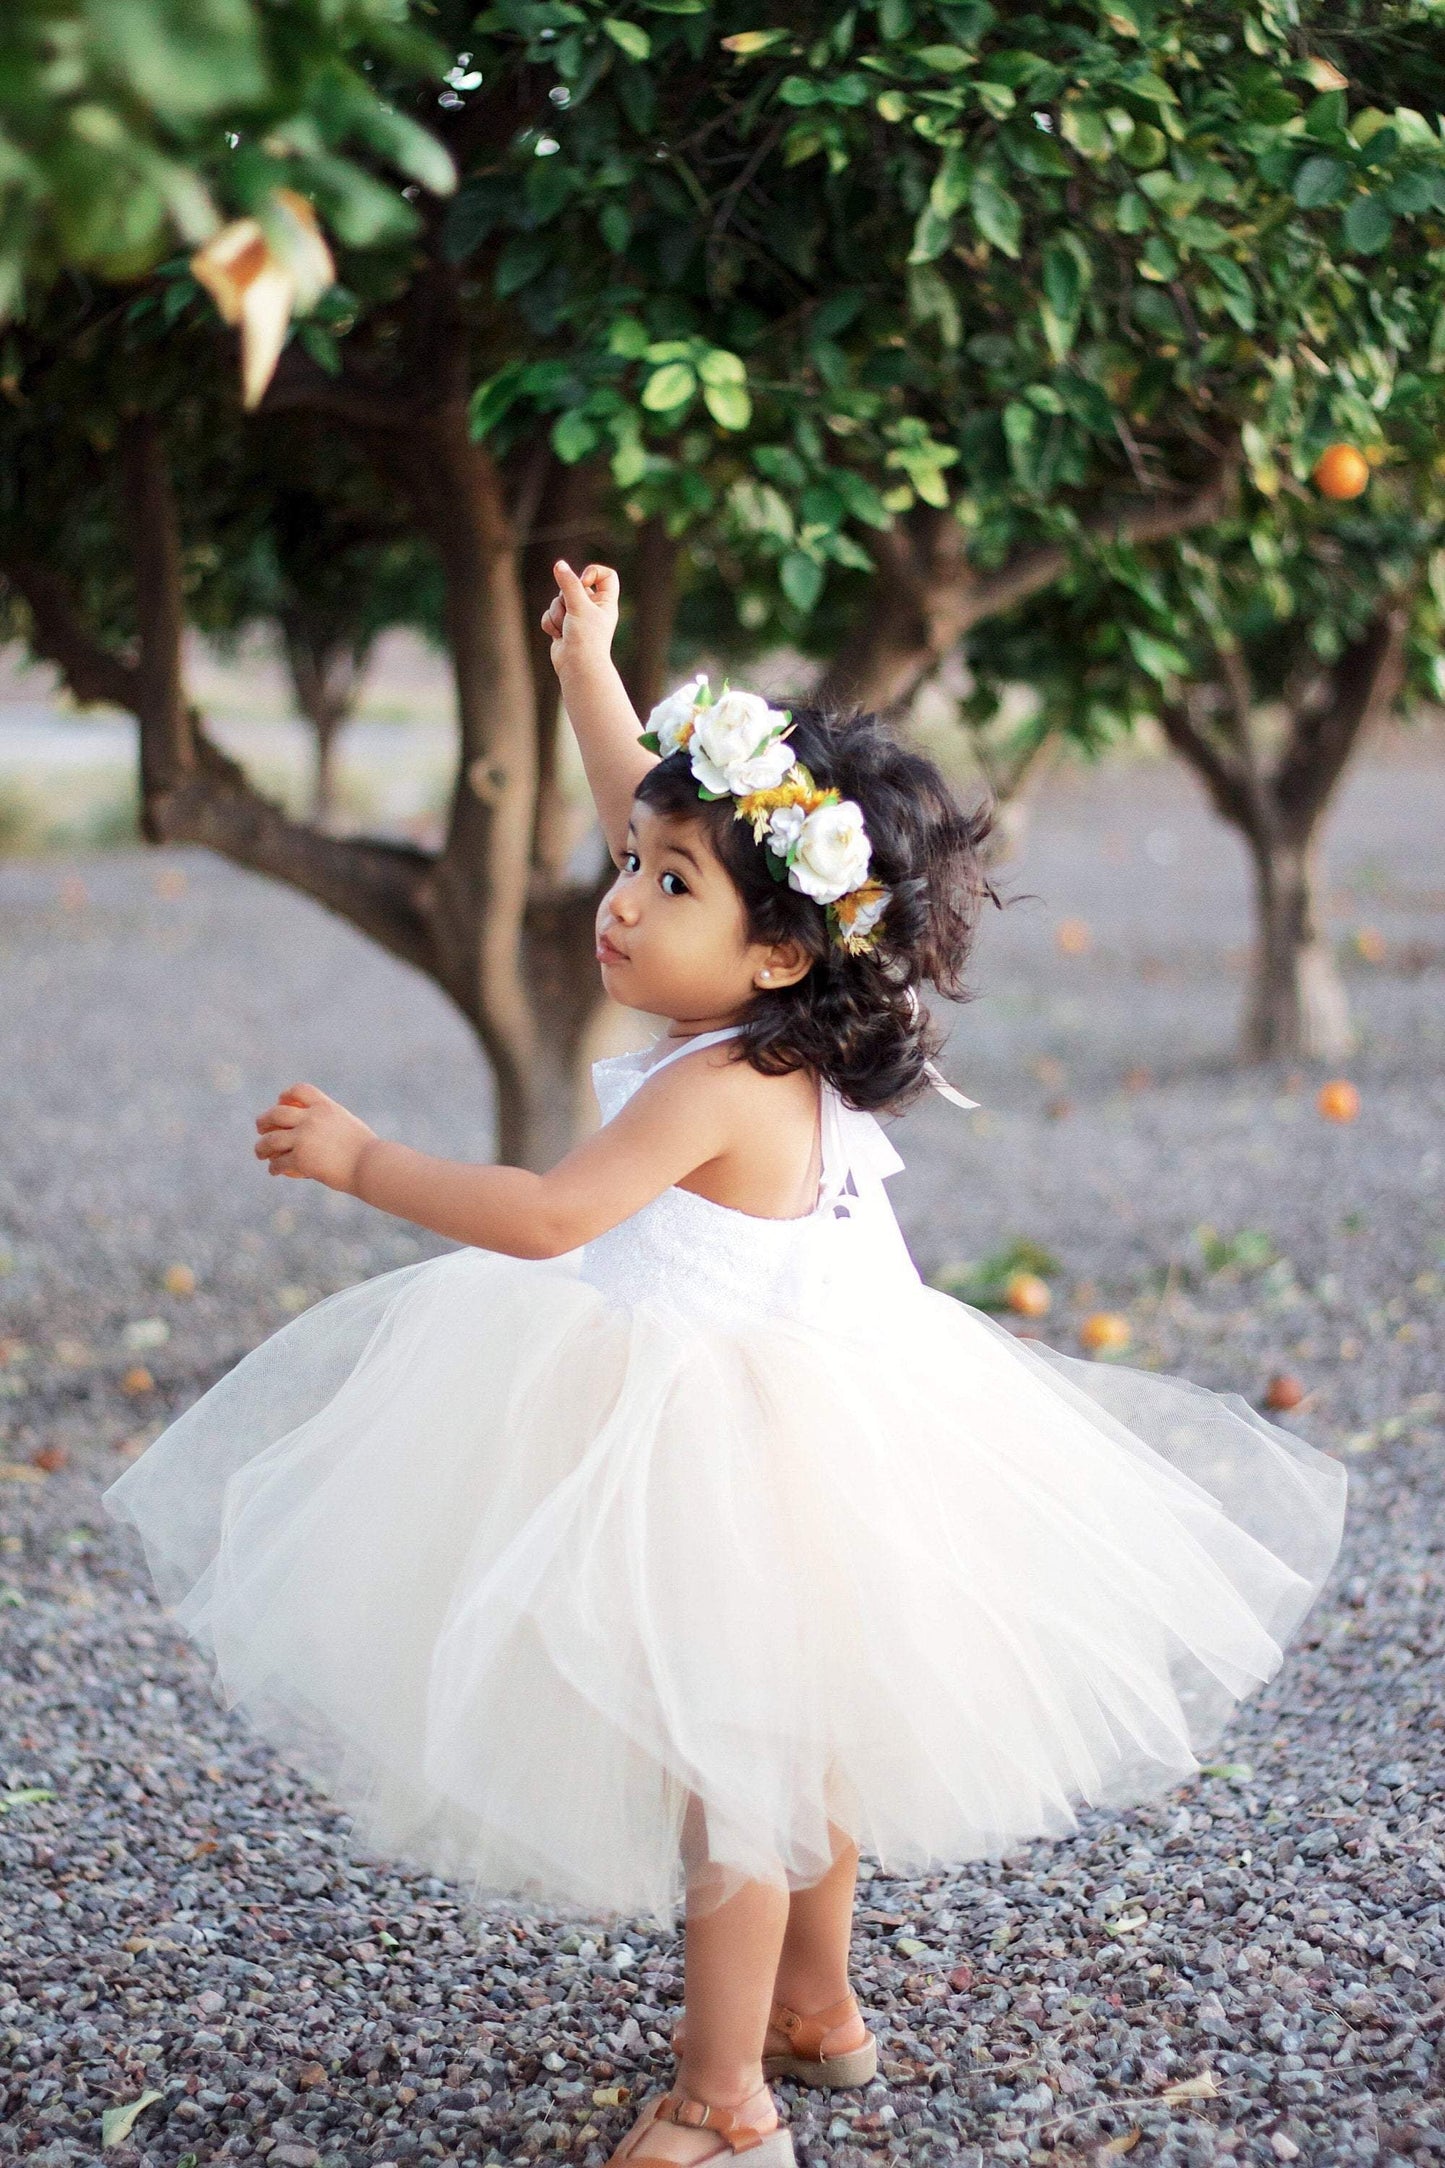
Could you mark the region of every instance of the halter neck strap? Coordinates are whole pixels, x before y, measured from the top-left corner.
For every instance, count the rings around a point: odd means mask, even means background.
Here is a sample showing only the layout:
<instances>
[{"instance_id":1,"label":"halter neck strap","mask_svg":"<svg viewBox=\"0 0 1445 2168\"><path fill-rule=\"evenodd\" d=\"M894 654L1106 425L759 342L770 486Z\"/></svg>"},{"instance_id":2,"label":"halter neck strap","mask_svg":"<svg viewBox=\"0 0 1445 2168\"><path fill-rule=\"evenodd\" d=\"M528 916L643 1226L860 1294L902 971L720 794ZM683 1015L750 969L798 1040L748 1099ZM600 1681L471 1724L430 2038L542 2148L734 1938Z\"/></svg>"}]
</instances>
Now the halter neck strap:
<instances>
[{"instance_id":1,"label":"halter neck strap","mask_svg":"<svg viewBox=\"0 0 1445 2168\"><path fill-rule=\"evenodd\" d=\"M645 1077L650 1077L685 1054L738 1035L744 1027L736 1024L688 1036L660 1060L650 1064L644 1072Z\"/></svg>"}]
</instances>

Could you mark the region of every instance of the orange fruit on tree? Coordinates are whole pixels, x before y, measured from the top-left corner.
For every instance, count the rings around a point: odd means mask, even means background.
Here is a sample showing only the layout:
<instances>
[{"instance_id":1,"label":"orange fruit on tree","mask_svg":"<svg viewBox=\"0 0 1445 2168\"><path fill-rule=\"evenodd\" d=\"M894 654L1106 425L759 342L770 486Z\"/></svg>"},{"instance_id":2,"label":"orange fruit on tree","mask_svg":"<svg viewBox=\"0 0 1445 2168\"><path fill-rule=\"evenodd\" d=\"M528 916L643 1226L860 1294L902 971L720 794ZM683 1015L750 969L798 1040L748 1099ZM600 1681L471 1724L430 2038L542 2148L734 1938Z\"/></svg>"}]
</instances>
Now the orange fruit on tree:
<instances>
[{"instance_id":1,"label":"orange fruit on tree","mask_svg":"<svg viewBox=\"0 0 1445 2168\"><path fill-rule=\"evenodd\" d=\"M1346 500L1358 497L1367 487L1370 476L1369 463L1357 447L1346 442L1331 444L1323 453L1313 469L1312 478L1322 494L1332 499Z\"/></svg>"},{"instance_id":2,"label":"orange fruit on tree","mask_svg":"<svg viewBox=\"0 0 1445 2168\"><path fill-rule=\"evenodd\" d=\"M1038 1275L1020 1271L1011 1275L1006 1284L1005 1297L1008 1308L1025 1317L1038 1318L1047 1314L1051 1304L1051 1292L1046 1282Z\"/></svg>"},{"instance_id":3,"label":"orange fruit on tree","mask_svg":"<svg viewBox=\"0 0 1445 2168\"><path fill-rule=\"evenodd\" d=\"M1360 1095L1356 1087L1346 1079L1334 1079L1325 1083L1318 1093L1316 1102L1317 1110L1322 1117L1332 1122L1347 1124L1357 1120L1361 1109Z\"/></svg>"},{"instance_id":4,"label":"orange fruit on tree","mask_svg":"<svg viewBox=\"0 0 1445 2168\"><path fill-rule=\"evenodd\" d=\"M1110 1353L1120 1351L1128 1346L1131 1338L1131 1328L1127 1318L1118 1313L1096 1312L1084 1318L1079 1327L1080 1344L1091 1353Z\"/></svg>"}]
</instances>

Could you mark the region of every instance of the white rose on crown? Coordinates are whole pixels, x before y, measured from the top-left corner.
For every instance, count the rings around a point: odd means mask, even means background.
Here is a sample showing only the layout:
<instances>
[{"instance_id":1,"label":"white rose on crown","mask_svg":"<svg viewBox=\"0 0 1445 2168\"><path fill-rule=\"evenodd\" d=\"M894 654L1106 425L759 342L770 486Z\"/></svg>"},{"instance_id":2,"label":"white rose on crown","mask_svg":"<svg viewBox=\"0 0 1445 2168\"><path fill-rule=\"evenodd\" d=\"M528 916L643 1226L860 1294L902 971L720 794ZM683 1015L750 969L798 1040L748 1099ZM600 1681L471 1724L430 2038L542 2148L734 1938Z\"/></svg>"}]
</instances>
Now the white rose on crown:
<instances>
[{"instance_id":1,"label":"white rose on crown","mask_svg":"<svg viewBox=\"0 0 1445 2168\"><path fill-rule=\"evenodd\" d=\"M779 733L788 727L788 716L772 709L756 694L728 689L714 704L695 711L695 725L689 740L691 770L703 788L718 795L741 795L778 786L792 764L792 753Z\"/></svg>"},{"instance_id":2,"label":"white rose on crown","mask_svg":"<svg viewBox=\"0 0 1445 2168\"><path fill-rule=\"evenodd\" d=\"M794 804L778 808L772 813L768 823L767 839L777 857L786 858L801 833L806 817L803 806Z\"/></svg>"},{"instance_id":3,"label":"white rose on crown","mask_svg":"<svg viewBox=\"0 0 1445 2168\"><path fill-rule=\"evenodd\" d=\"M678 750L691 736L698 699L708 686L707 674L703 673L679 688L654 707L648 719L648 730L658 736L660 756L665 757Z\"/></svg>"},{"instance_id":4,"label":"white rose on crown","mask_svg":"<svg viewBox=\"0 0 1445 2168\"><path fill-rule=\"evenodd\" d=\"M833 902L866 881L871 854L860 807L850 799L816 808L803 822L788 873L789 884L822 904Z\"/></svg>"}]
</instances>

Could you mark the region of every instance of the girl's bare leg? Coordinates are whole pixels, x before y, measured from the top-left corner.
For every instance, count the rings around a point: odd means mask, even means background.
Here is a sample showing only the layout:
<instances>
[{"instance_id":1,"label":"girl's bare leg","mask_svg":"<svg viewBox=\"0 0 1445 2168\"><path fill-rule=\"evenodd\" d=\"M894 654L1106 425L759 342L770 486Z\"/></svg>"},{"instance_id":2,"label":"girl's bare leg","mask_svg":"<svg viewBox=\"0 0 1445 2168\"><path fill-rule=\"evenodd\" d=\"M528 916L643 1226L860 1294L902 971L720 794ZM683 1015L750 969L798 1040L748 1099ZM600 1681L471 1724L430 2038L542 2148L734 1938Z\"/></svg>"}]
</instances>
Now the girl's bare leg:
<instances>
[{"instance_id":1,"label":"girl's bare leg","mask_svg":"<svg viewBox=\"0 0 1445 2168\"><path fill-rule=\"evenodd\" d=\"M789 1893L783 1883L748 1882L719 1904L705 1865L697 1864L699 1825L695 1807L689 1811L688 1843L693 1859L686 1912L684 1961L686 2045L677 2080L682 2090L697 2099L741 2113L750 2122L768 2129L779 2120L762 2072L761 2059L778 1963L789 1913ZM639 2150L666 2159L689 2163L720 2153L717 2136L709 2131L660 2122L650 2128Z\"/></svg>"},{"instance_id":2,"label":"girl's bare leg","mask_svg":"<svg viewBox=\"0 0 1445 2168\"><path fill-rule=\"evenodd\" d=\"M820 1881L790 1894L785 1928L770 1996L803 2015L811 2015L840 2001L849 1991L849 1956L859 1850L842 1829L829 1825L835 1852L834 1864ZM843 2053L865 2044L867 2026L861 2015L839 2027L829 2053ZM681 2031L685 2055L691 2035L691 1993ZM782 2034L765 2041L770 2051L785 2046Z\"/></svg>"},{"instance_id":3,"label":"girl's bare leg","mask_svg":"<svg viewBox=\"0 0 1445 2168\"><path fill-rule=\"evenodd\" d=\"M849 1958L859 1850L840 1828L830 1830L836 1854L833 1866L819 1882L792 1892L773 1992L778 2001L806 2016L839 2002L849 1992ZM867 2027L860 2016L830 2047L830 2052L845 2052L864 2043Z\"/></svg>"}]
</instances>

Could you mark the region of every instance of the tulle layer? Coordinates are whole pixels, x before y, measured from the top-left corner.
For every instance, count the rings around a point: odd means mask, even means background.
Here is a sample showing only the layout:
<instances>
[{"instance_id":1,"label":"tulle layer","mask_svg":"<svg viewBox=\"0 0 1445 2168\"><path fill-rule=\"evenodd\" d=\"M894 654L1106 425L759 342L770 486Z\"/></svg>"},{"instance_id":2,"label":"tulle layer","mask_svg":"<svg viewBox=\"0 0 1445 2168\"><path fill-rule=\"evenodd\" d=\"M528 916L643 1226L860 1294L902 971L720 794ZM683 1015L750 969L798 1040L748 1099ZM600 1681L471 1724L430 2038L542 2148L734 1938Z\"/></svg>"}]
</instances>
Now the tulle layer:
<instances>
[{"instance_id":1,"label":"tulle layer","mask_svg":"<svg viewBox=\"0 0 1445 2168\"><path fill-rule=\"evenodd\" d=\"M713 1897L752 1877L805 1885L827 1870L840 1828L892 1872L959 1863L1074 1827L1078 1804L1134 1802L1193 1772L1237 1701L1270 1675L1335 1558L1344 1510L1344 1470L1227 1395L1019 1342L981 1314L920 1285L837 1333L785 1321L714 1331L653 1305L618 1306L569 1267L464 1250L373 1279L322 1302L253 1352L165 1432L103 1495L108 1512L138 1529L162 1601L214 1662L217 1691L353 1816L356 1848L450 1877L479 1897L516 1893L576 1914L675 1917L686 1884L680 1846L690 1796L702 1802Z\"/></svg>"}]
</instances>

